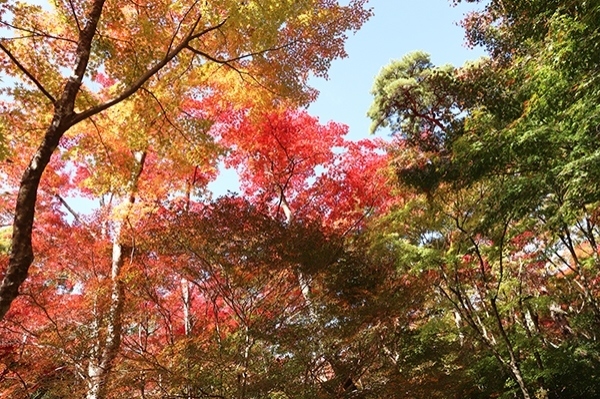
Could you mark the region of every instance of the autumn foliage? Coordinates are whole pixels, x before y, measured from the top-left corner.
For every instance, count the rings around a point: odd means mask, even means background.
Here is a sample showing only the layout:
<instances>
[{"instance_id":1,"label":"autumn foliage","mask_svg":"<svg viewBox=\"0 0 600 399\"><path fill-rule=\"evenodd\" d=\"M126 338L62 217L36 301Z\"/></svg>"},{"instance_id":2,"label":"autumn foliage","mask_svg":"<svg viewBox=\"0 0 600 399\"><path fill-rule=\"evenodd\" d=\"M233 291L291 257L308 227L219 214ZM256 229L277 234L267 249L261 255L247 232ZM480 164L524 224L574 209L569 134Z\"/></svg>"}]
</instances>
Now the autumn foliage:
<instances>
[{"instance_id":1,"label":"autumn foliage","mask_svg":"<svg viewBox=\"0 0 600 399\"><path fill-rule=\"evenodd\" d=\"M308 84L309 76L326 76L331 61L344 55L345 33L358 29L371 13L364 1L249 1L193 2L159 1L123 2L98 0L53 2L42 6L10 1L0 3L0 68L4 74L0 106L0 277L0 396L10 398L218 398L259 399L493 398L554 399L599 397L600 229L597 140L600 121L597 102L598 4L592 1L490 1L463 22L470 43L487 47L490 57L461 67L433 65L428 54L416 51L384 67L373 86L372 129L390 128L392 139L349 140L344 123L319 121L304 108L317 94ZM226 166L238 174L242 192L213 197L207 188Z\"/></svg>"}]
</instances>

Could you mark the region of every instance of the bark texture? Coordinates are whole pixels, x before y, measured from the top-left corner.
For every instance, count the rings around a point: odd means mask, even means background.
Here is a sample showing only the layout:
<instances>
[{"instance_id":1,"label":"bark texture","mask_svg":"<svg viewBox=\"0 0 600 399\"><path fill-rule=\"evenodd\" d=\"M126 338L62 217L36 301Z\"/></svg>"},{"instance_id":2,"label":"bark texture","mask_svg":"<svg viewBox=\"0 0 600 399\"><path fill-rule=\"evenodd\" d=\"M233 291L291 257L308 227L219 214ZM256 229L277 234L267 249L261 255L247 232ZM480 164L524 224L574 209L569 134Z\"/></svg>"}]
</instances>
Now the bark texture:
<instances>
[{"instance_id":1,"label":"bark texture","mask_svg":"<svg viewBox=\"0 0 600 399\"><path fill-rule=\"evenodd\" d=\"M127 222L129 212L135 201L139 179L143 171L146 155L145 151L134 152L135 166L129 185L130 189L128 197L124 200L127 210L123 216L116 224L113 239L111 274L110 304L106 321L106 333L103 341L98 340L92 350L92 355L88 364L88 384L87 399L103 399L106 395L106 384L111 371L113 362L117 355L121 344L122 326L122 318L125 298L122 277L122 271L126 258L136 249L131 245L126 245L122 232L122 228ZM98 330L94 336L102 337ZM97 323L97 328L100 328L101 323Z\"/></svg>"},{"instance_id":2,"label":"bark texture","mask_svg":"<svg viewBox=\"0 0 600 399\"><path fill-rule=\"evenodd\" d=\"M92 43L102 12L105 0L94 0L88 13L85 26L80 32L76 52L76 60L73 74L67 81L59 98L54 103L54 114L51 124L48 128L41 143L22 176L16 202L9 264L0 287L0 320L4 318L11 304L18 294L20 285L24 282L28 274L28 270L34 259L32 244L32 231L39 184L44 171L50 161L51 157L64 133L73 125L75 118L74 106L89 61Z\"/></svg>"}]
</instances>

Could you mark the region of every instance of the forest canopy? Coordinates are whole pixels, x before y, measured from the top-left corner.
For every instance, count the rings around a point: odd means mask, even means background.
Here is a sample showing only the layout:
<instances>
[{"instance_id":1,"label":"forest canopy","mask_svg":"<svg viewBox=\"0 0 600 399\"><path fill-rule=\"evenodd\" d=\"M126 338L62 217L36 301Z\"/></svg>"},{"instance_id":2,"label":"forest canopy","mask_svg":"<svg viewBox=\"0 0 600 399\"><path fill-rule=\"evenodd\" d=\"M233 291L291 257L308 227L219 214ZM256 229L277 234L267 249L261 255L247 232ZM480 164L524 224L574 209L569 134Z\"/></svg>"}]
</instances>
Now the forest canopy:
<instances>
[{"instance_id":1,"label":"forest canopy","mask_svg":"<svg viewBox=\"0 0 600 399\"><path fill-rule=\"evenodd\" d=\"M365 398L496 398L551 399L600 397L600 246L600 155L599 0L488 0L461 21L469 45L485 48L487 56L460 66L436 65L423 50L404 55L384 66L374 81L369 115L373 132L390 131L390 139L349 140L347 126L337 122L322 123L305 109L318 94L308 84L310 76L326 76L332 61L345 55L346 35L359 29L373 13L366 1L223 1L219 2L69 0L40 5L9 1L0 3L1 39L0 173L3 178L0 210L0 396L19 398L236 398L240 399ZM220 174L220 163L237 170L242 193L210 198L206 186ZM92 212L84 213L74 204L82 198L95 204Z\"/></svg>"}]
</instances>

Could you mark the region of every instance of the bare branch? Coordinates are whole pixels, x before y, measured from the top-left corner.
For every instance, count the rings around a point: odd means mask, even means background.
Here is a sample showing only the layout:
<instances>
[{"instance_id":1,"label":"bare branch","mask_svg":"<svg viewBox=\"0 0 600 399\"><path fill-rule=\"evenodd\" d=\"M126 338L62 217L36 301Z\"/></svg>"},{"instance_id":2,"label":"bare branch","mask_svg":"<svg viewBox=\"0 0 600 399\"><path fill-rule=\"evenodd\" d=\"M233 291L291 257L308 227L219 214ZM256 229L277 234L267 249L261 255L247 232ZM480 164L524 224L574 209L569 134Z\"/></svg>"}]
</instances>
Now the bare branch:
<instances>
[{"instance_id":1,"label":"bare branch","mask_svg":"<svg viewBox=\"0 0 600 399\"><path fill-rule=\"evenodd\" d=\"M78 224L83 225L85 224L81 221L81 220L78 213L68 204L64 198L57 193L56 194L55 192L54 197L58 199L61 203L71 214L77 222Z\"/></svg>"},{"instance_id":2,"label":"bare branch","mask_svg":"<svg viewBox=\"0 0 600 399\"><path fill-rule=\"evenodd\" d=\"M161 110L163 117L170 126L175 129L176 132L180 134L181 137L192 146L195 148L193 141L188 137L186 135L184 131L179 127L170 119L166 110L160 100L156 97L154 93L147 89L143 87L140 90L150 95L155 101Z\"/></svg>"},{"instance_id":3,"label":"bare branch","mask_svg":"<svg viewBox=\"0 0 600 399\"><path fill-rule=\"evenodd\" d=\"M111 157L110 151L107 145L104 141L101 134L101 131L98 126L94 119L90 117L91 118L88 118L95 128L96 133L100 142L104 149L108 160L111 165L115 165Z\"/></svg>"},{"instance_id":4,"label":"bare branch","mask_svg":"<svg viewBox=\"0 0 600 399\"><path fill-rule=\"evenodd\" d=\"M152 97L152 99L156 102L160 109L163 117L164 117L167 123L172 127L179 133L181 133L182 137L191 144L191 140L190 140L186 137L178 126L176 126L174 122L169 118L168 113L160 101L153 92L143 87L139 89Z\"/></svg>"}]
</instances>

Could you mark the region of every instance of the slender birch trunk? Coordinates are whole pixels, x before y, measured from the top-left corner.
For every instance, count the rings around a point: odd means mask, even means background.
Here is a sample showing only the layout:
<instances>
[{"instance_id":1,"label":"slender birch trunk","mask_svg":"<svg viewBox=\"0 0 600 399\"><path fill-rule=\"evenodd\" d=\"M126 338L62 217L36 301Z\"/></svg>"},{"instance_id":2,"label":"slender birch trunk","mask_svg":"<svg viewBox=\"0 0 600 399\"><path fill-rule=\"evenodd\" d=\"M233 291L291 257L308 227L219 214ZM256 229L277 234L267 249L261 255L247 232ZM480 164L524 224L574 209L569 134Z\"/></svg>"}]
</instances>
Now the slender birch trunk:
<instances>
[{"instance_id":1,"label":"slender birch trunk","mask_svg":"<svg viewBox=\"0 0 600 399\"><path fill-rule=\"evenodd\" d=\"M122 280L122 270L126 258L132 254L133 246L125 245L122 233L122 229L127 220L132 207L135 201L139 179L143 171L146 153L142 151L134 151L135 167L130 182L129 196L123 201L126 208L123 216L116 224L114 232L112 249L110 302L108 314L106 318L106 334L102 341L98 340L95 345L88 366L88 387L86 399L103 399L106 395L106 384L112 370L113 362L117 355L121 344L122 317L124 304L124 288ZM94 333L98 337L102 336L98 331Z\"/></svg>"}]
</instances>

